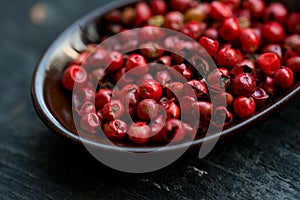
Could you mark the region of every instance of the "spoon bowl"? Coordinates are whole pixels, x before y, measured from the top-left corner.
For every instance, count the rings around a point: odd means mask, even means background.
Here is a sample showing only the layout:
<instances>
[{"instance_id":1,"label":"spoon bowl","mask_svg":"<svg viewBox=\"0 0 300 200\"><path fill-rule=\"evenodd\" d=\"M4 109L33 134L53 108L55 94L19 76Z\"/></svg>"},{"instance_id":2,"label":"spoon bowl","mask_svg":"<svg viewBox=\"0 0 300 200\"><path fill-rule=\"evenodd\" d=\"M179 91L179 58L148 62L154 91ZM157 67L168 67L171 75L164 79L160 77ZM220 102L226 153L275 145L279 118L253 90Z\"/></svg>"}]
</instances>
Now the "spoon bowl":
<instances>
[{"instance_id":1,"label":"spoon bowl","mask_svg":"<svg viewBox=\"0 0 300 200\"><path fill-rule=\"evenodd\" d=\"M74 123L71 105L70 98L65 92L61 84L61 75L66 65L71 61L90 43L95 43L99 40L101 31L101 18L107 11L122 7L135 2L138 0L122 0L124 1L113 2L97 9L86 15L71 25L59 35L46 51L38 63L33 74L31 89L32 100L35 108L42 121L55 132L64 137L77 142L83 142L99 148L110 150L114 150L115 146L101 142L97 142L91 137L82 138L78 134ZM272 117L276 113L280 111L297 98L300 93L300 85L299 78L296 78L296 83L289 90L282 93L274 100L261 108L253 115L245 119L236 121L221 132L213 134L204 138L196 138L192 143L191 147L199 147L205 141L227 136L238 133L241 133L246 130L257 125L257 123L264 121ZM158 144L150 144L138 146L122 142L116 144L123 150L134 152L147 152L154 151L162 146ZM299 5L296 1L281 1L292 10L300 10ZM168 146L168 150L176 149L191 144L182 144Z\"/></svg>"}]
</instances>

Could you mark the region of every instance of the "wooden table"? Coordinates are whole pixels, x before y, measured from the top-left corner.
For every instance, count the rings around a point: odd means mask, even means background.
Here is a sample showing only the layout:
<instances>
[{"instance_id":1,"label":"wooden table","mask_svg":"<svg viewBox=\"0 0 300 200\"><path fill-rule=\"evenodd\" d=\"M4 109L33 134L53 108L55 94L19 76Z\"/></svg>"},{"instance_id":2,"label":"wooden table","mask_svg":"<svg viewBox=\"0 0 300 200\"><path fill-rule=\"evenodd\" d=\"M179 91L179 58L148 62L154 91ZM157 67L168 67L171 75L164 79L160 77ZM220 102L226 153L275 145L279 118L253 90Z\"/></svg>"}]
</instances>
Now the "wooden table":
<instances>
[{"instance_id":1,"label":"wooden table","mask_svg":"<svg viewBox=\"0 0 300 200\"><path fill-rule=\"evenodd\" d=\"M0 102L0 199L122 199L192 199L300 199L300 104L299 100L278 115L256 128L219 142L217 146L209 156L202 160L197 159L196 152L190 152L167 168L156 172L145 174L128 174L115 171L102 165L96 160L82 147L64 140L51 132L38 118L32 106L30 95L30 82L34 67L43 51L60 31L71 22L85 13L109 1L89 0L47 0L37 4L38 0L22 1L15 0L1 2L0 10L1 36L0 54L1 58L0 77L0 84L2 91ZM35 4L33 19L29 18L31 10ZM47 15L43 16L42 10L46 11Z\"/></svg>"}]
</instances>

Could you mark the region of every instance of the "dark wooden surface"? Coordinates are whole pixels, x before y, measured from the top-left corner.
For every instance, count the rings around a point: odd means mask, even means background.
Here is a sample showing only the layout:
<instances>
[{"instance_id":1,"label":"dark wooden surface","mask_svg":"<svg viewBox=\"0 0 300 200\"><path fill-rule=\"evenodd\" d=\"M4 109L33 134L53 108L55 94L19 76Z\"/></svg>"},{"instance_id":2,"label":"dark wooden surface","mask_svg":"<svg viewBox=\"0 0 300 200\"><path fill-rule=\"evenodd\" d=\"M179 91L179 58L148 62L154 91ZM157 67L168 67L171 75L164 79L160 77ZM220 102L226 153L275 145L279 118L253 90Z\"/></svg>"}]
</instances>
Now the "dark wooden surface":
<instances>
[{"instance_id":1,"label":"dark wooden surface","mask_svg":"<svg viewBox=\"0 0 300 200\"><path fill-rule=\"evenodd\" d=\"M29 17L32 7L40 2L36 0L18 1L1 1L0 12L1 37L0 54L1 59L0 70L0 84L2 92L0 99L0 199L158 199L300 199L300 193L300 99L284 111L263 124L249 131L219 142L211 154L203 160L196 159L196 152L191 152L168 167L156 172L145 174L129 174L118 172L104 166L97 161L82 147L64 140L53 133L39 120L32 106L30 95L30 85L31 77L34 67L43 51L59 32L66 26L74 20L90 10L109 1L107 0L49 0L39 4L38 9L46 5L46 16L39 24L34 24Z\"/></svg>"}]
</instances>

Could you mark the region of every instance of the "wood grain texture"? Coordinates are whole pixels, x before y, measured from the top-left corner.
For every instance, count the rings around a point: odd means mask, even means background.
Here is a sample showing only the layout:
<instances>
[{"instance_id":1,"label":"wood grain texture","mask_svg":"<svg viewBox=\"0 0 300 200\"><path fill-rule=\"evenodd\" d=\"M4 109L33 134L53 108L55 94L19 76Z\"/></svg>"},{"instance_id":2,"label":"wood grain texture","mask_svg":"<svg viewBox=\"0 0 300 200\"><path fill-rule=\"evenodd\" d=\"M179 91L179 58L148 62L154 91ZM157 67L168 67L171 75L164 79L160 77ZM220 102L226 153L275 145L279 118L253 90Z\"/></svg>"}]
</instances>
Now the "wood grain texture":
<instances>
[{"instance_id":1,"label":"wood grain texture","mask_svg":"<svg viewBox=\"0 0 300 200\"><path fill-rule=\"evenodd\" d=\"M0 101L0 199L118 199L122 198L131 199L265 199L300 199L300 126L299 122L300 99L281 113L263 124L249 131L219 142L217 146L209 156L202 160L197 159L197 151L191 151L180 159L168 167L159 171L146 174L128 174L115 171L99 163L82 146L63 140L51 132L37 117L31 103L29 86L34 67L43 51L59 32L74 20L88 11L109 1L88 0L51 0L43 1L47 8L47 13L43 23L36 25L32 24L29 18L30 9L38 2L37 0L21 1L2 1L0 8L1 25L2 29L0 33L2 39L0 47L1 62L0 73L0 83L2 90Z\"/></svg>"}]
</instances>

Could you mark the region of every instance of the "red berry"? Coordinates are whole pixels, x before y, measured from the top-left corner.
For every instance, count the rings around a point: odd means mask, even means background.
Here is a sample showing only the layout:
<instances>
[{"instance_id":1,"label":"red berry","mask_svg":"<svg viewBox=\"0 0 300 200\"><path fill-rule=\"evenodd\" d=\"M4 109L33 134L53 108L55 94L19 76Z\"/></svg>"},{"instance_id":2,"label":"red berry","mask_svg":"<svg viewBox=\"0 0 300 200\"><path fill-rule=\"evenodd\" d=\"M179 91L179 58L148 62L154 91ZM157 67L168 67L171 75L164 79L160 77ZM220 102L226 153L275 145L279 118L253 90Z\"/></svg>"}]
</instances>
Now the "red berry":
<instances>
[{"instance_id":1,"label":"red berry","mask_svg":"<svg viewBox=\"0 0 300 200\"><path fill-rule=\"evenodd\" d=\"M181 32L195 40L197 40L202 34L205 28L205 25L202 24L197 21L193 20L189 22L184 25L180 30Z\"/></svg>"},{"instance_id":2,"label":"red berry","mask_svg":"<svg viewBox=\"0 0 300 200\"><path fill-rule=\"evenodd\" d=\"M86 114L82 117L80 121L80 125L81 129L87 132L88 133L94 134L97 130L99 127L100 129L100 124L99 119L97 114L93 113L88 113Z\"/></svg>"},{"instance_id":3,"label":"red berry","mask_svg":"<svg viewBox=\"0 0 300 200\"><path fill-rule=\"evenodd\" d=\"M273 20L277 21L281 23L285 23L288 16L288 12L287 8L281 3L279 2L276 2L269 4L265 12L265 16L264 17L265 21L272 20Z\"/></svg>"},{"instance_id":4,"label":"red berry","mask_svg":"<svg viewBox=\"0 0 300 200\"><path fill-rule=\"evenodd\" d=\"M267 75L265 82L264 80L263 88L270 96L274 96L276 93L278 89L276 84L275 83L274 79L268 76Z\"/></svg>"},{"instance_id":5,"label":"red berry","mask_svg":"<svg viewBox=\"0 0 300 200\"><path fill-rule=\"evenodd\" d=\"M163 31L160 27L152 26L148 26L150 25L140 28L140 30L138 32L138 37L139 41L150 42L155 42L163 38L165 33Z\"/></svg>"},{"instance_id":6,"label":"red berry","mask_svg":"<svg viewBox=\"0 0 300 200\"><path fill-rule=\"evenodd\" d=\"M243 3L243 7L249 10L250 10L251 16L254 18L259 18L263 16L265 9L266 6L264 1L262 0L245 0Z\"/></svg>"},{"instance_id":7,"label":"red berry","mask_svg":"<svg viewBox=\"0 0 300 200\"><path fill-rule=\"evenodd\" d=\"M211 57L215 56L218 50L219 46L219 42L216 40L211 39L207 37L203 36L199 41L199 43L206 51Z\"/></svg>"},{"instance_id":8,"label":"red berry","mask_svg":"<svg viewBox=\"0 0 300 200\"><path fill-rule=\"evenodd\" d=\"M142 122L138 122L136 123L132 123L128 130L128 136L130 140L131 141L137 144L144 144L148 142L150 138L150 128L145 124L147 123Z\"/></svg>"},{"instance_id":9,"label":"red berry","mask_svg":"<svg viewBox=\"0 0 300 200\"><path fill-rule=\"evenodd\" d=\"M238 74L248 73L252 73L255 69L255 65L253 61L251 60L246 59L238 63L232 68L231 73L235 76L240 75Z\"/></svg>"},{"instance_id":10,"label":"red berry","mask_svg":"<svg viewBox=\"0 0 300 200\"><path fill-rule=\"evenodd\" d=\"M62 79L62 83L64 87L68 90L73 90L74 85L75 83L80 84L84 83L87 79L87 73L85 69L78 65L70 65L70 66L66 68L63 74Z\"/></svg>"},{"instance_id":11,"label":"red berry","mask_svg":"<svg viewBox=\"0 0 300 200\"><path fill-rule=\"evenodd\" d=\"M164 87L171 82L172 79L171 76L167 70L161 70L163 71L158 71L155 76L155 80L157 80L159 84L163 87Z\"/></svg>"},{"instance_id":12,"label":"red berry","mask_svg":"<svg viewBox=\"0 0 300 200\"><path fill-rule=\"evenodd\" d=\"M287 25L288 30L292 33L296 34L300 34L300 13L292 13L288 18L286 23Z\"/></svg>"},{"instance_id":13,"label":"red berry","mask_svg":"<svg viewBox=\"0 0 300 200\"><path fill-rule=\"evenodd\" d=\"M277 22L273 21L272 21L263 25L262 29L261 30L262 36L266 41L275 43L279 43L283 41L285 37L285 32L283 26Z\"/></svg>"},{"instance_id":14,"label":"red berry","mask_svg":"<svg viewBox=\"0 0 300 200\"><path fill-rule=\"evenodd\" d=\"M297 48L300 44L300 35L298 34L294 34L287 36L284 41L285 47L285 48L290 49L298 50L297 49Z\"/></svg>"},{"instance_id":15,"label":"red berry","mask_svg":"<svg viewBox=\"0 0 300 200\"><path fill-rule=\"evenodd\" d=\"M286 89L292 86L294 82L294 75L293 71L289 68L285 67L280 68L275 74L274 79L276 84L279 85L280 88L285 89Z\"/></svg>"},{"instance_id":16,"label":"red berry","mask_svg":"<svg viewBox=\"0 0 300 200\"><path fill-rule=\"evenodd\" d=\"M234 78L232 82L232 90L235 95L240 96L248 96L252 94L254 90L256 85L256 81L254 77L250 74L246 73L244 74L240 74L235 77Z\"/></svg>"},{"instance_id":17,"label":"red berry","mask_svg":"<svg viewBox=\"0 0 300 200\"><path fill-rule=\"evenodd\" d=\"M79 108L81 109L76 110L79 116L81 116L81 117L85 115L85 114L92 113L96 113L96 109L94 105L91 101L85 101L81 107Z\"/></svg>"},{"instance_id":18,"label":"red berry","mask_svg":"<svg viewBox=\"0 0 300 200\"><path fill-rule=\"evenodd\" d=\"M139 88L139 94L141 98L146 99L150 99L159 100L161 98L162 92L162 88L160 84L154 80L146 80Z\"/></svg>"},{"instance_id":19,"label":"red berry","mask_svg":"<svg viewBox=\"0 0 300 200\"><path fill-rule=\"evenodd\" d=\"M227 4L230 8L235 9L239 7L241 3L241 0L224 0L222 1L226 6Z\"/></svg>"},{"instance_id":20,"label":"red berry","mask_svg":"<svg viewBox=\"0 0 300 200\"><path fill-rule=\"evenodd\" d=\"M256 103L256 105L260 106L264 104L269 97L270 96L266 94L268 93L263 89L259 87L255 88L255 89L251 96L254 100Z\"/></svg>"},{"instance_id":21,"label":"red berry","mask_svg":"<svg viewBox=\"0 0 300 200\"><path fill-rule=\"evenodd\" d=\"M173 141L174 143L182 141L185 136L185 129L182 122L180 120L176 119L169 119L165 124L165 125L162 130L155 135L152 136L152 139L157 142L169 142Z\"/></svg>"},{"instance_id":22,"label":"red berry","mask_svg":"<svg viewBox=\"0 0 300 200\"><path fill-rule=\"evenodd\" d=\"M113 94L112 95L112 90L108 89L100 89L95 95L95 104L98 109L102 109L105 104L111 101Z\"/></svg>"},{"instance_id":23,"label":"red berry","mask_svg":"<svg viewBox=\"0 0 300 200\"><path fill-rule=\"evenodd\" d=\"M194 79L195 80L192 80L184 84L183 91L185 95L192 95L190 94L189 93L190 89L188 88L191 88L194 92L197 98L204 98L208 97L208 91L206 86L204 82Z\"/></svg>"},{"instance_id":24,"label":"red berry","mask_svg":"<svg viewBox=\"0 0 300 200\"><path fill-rule=\"evenodd\" d=\"M155 117L158 113L158 105L156 101L152 99L144 99L138 104L137 109L137 114L140 119L145 120L149 120Z\"/></svg>"},{"instance_id":25,"label":"red berry","mask_svg":"<svg viewBox=\"0 0 300 200\"><path fill-rule=\"evenodd\" d=\"M227 47L220 49L221 50L217 53L216 60L218 65L226 67L231 68L238 62L238 55L236 51L236 50L233 49L228 47Z\"/></svg>"},{"instance_id":26,"label":"red berry","mask_svg":"<svg viewBox=\"0 0 300 200\"><path fill-rule=\"evenodd\" d=\"M221 93L220 93L215 96L213 96L212 101L213 104L217 106L223 106L228 107L232 104L233 100L233 96L229 93L223 92Z\"/></svg>"},{"instance_id":27,"label":"red berry","mask_svg":"<svg viewBox=\"0 0 300 200\"><path fill-rule=\"evenodd\" d=\"M143 53L141 54L147 58L152 59L153 59L157 58L163 55L164 51L165 50L156 43L152 42L148 42L148 43L141 44L140 47L140 52Z\"/></svg>"},{"instance_id":28,"label":"red berry","mask_svg":"<svg viewBox=\"0 0 300 200\"><path fill-rule=\"evenodd\" d=\"M236 99L235 100L233 104L233 109L236 115L241 118L244 118L253 114L255 110L256 106L256 104L252 97L247 97L241 96Z\"/></svg>"},{"instance_id":29,"label":"red berry","mask_svg":"<svg viewBox=\"0 0 300 200\"><path fill-rule=\"evenodd\" d=\"M276 54L281 60L282 58L282 49L280 45L278 44L267 44L269 45L265 45L262 50L262 53L268 53L268 52Z\"/></svg>"},{"instance_id":30,"label":"red berry","mask_svg":"<svg viewBox=\"0 0 300 200\"><path fill-rule=\"evenodd\" d=\"M217 29L213 28L209 28L204 31L204 36L205 36L211 39L216 40L218 39L218 33Z\"/></svg>"},{"instance_id":31,"label":"red berry","mask_svg":"<svg viewBox=\"0 0 300 200\"><path fill-rule=\"evenodd\" d=\"M286 63L287 67L288 67L292 70L294 74L299 74L300 72L300 56L294 56L296 57L289 58Z\"/></svg>"},{"instance_id":32,"label":"red berry","mask_svg":"<svg viewBox=\"0 0 300 200\"><path fill-rule=\"evenodd\" d=\"M114 120L121 117L123 115L124 111L124 107L122 103L118 100L111 100L111 101L105 104L102 111L103 117L104 118L108 120Z\"/></svg>"},{"instance_id":33,"label":"red berry","mask_svg":"<svg viewBox=\"0 0 300 200\"><path fill-rule=\"evenodd\" d=\"M165 2L162 0L153 0L150 2L150 6L153 14L156 15L163 15L165 14L167 10L167 6Z\"/></svg>"},{"instance_id":34,"label":"red berry","mask_svg":"<svg viewBox=\"0 0 300 200\"><path fill-rule=\"evenodd\" d=\"M270 76L273 76L278 69L279 69L281 65L280 60L276 54L272 53L263 53L265 54L261 54L257 59L257 62L258 66L262 69L264 73Z\"/></svg>"},{"instance_id":35,"label":"red berry","mask_svg":"<svg viewBox=\"0 0 300 200\"><path fill-rule=\"evenodd\" d=\"M138 54L131 54L128 58L126 62L126 71L128 71L132 69L137 68L129 73L133 75L140 76L142 74L146 74L148 70L148 67L146 61L143 56L142 56Z\"/></svg>"},{"instance_id":36,"label":"red berry","mask_svg":"<svg viewBox=\"0 0 300 200\"><path fill-rule=\"evenodd\" d=\"M129 85L125 85L121 90L120 93L123 98L123 102L126 112L133 118L134 118L136 114L137 106L140 100L140 98L138 94L138 86L134 84L127 84Z\"/></svg>"},{"instance_id":37,"label":"red berry","mask_svg":"<svg viewBox=\"0 0 300 200\"><path fill-rule=\"evenodd\" d=\"M108 54L106 58L106 62L108 66L107 70L108 69L110 71L114 71L118 70L122 67L124 63L124 59L122 54L118 52L114 51L109 53Z\"/></svg>"},{"instance_id":38,"label":"red berry","mask_svg":"<svg viewBox=\"0 0 300 200\"><path fill-rule=\"evenodd\" d=\"M239 35L241 30L240 28L240 24L237 18L233 17L232 17L225 19L223 23L221 25L219 29L219 33L222 38L227 41L231 42L237 39Z\"/></svg>"},{"instance_id":39,"label":"red berry","mask_svg":"<svg viewBox=\"0 0 300 200\"><path fill-rule=\"evenodd\" d=\"M172 66L172 69L173 69L180 73L178 74L179 73L176 73L172 70L170 71L171 74L175 80L181 80L181 77L178 77L179 74L182 74L180 75L184 76L185 79L190 80L192 75L192 71L183 63L179 65L176 65Z\"/></svg>"},{"instance_id":40,"label":"red berry","mask_svg":"<svg viewBox=\"0 0 300 200\"><path fill-rule=\"evenodd\" d=\"M180 108L175 104L177 103L172 102L170 103L168 103L168 104L165 109L166 109L167 117L169 119L173 118L178 119L180 115Z\"/></svg>"},{"instance_id":41,"label":"red berry","mask_svg":"<svg viewBox=\"0 0 300 200\"><path fill-rule=\"evenodd\" d=\"M233 14L231 8L223 3L218 1L212 1L211 6L211 10L210 15L214 20L218 21L222 21L226 19L227 18L232 17Z\"/></svg>"},{"instance_id":42,"label":"red berry","mask_svg":"<svg viewBox=\"0 0 300 200\"><path fill-rule=\"evenodd\" d=\"M151 16L152 15L150 7L146 4L148 3L143 2L139 2L137 3L136 4L136 11L135 24L136 26L140 26L146 23L147 23L147 22Z\"/></svg>"},{"instance_id":43,"label":"red berry","mask_svg":"<svg viewBox=\"0 0 300 200\"><path fill-rule=\"evenodd\" d=\"M213 108L213 105L211 103L203 101L198 101L196 102L191 105L193 109L192 108L191 114L192 116L194 111L198 111L200 115L200 121L208 121L210 120Z\"/></svg>"},{"instance_id":44,"label":"red berry","mask_svg":"<svg viewBox=\"0 0 300 200\"><path fill-rule=\"evenodd\" d=\"M177 11L172 11L174 12L170 12L166 14L163 27L166 28L172 29L174 30L178 30L182 27L184 23L183 22L184 18L183 14Z\"/></svg>"},{"instance_id":45,"label":"red berry","mask_svg":"<svg viewBox=\"0 0 300 200\"><path fill-rule=\"evenodd\" d=\"M195 4L194 0L171 0L170 3L171 8L174 10L178 11L182 13L186 12L187 10L195 5L198 5L196 4Z\"/></svg>"},{"instance_id":46,"label":"red berry","mask_svg":"<svg viewBox=\"0 0 300 200\"><path fill-rule=\"evenodd\" d=\"M217 106L219 107L214 108L213 113L213 117L212 124L216 126L216 127L223 128L223 127L228 125L233 122L233 117L232 113L229 112L226 107L222 106Z\"/></svg>"},{"instance_id":47,"label":"red berry","mask_svg":"<svg viewBox=\"0 0 300 200\"><path fill-rule=\"evenodd\" d=\"M260 44L260 40L259 38L253 29L249 28L246 28L242 30L239 36L240 41L242 46L242 50L247 53L251 53L257 50Z\"/></svg>"},{"instance_id":48,"label":"red berry","mask_svg":"<svg viewBox=\"0 0 300 200\"><path fill-rule=\"evenodd\" d=\"M109 139L116 140L122 140L126 135L127 127L126 123L120 120L114 120L109 122L108 122L104 124L103 129L103 130L105 134Z\"/></svg>"}]
</instances>

